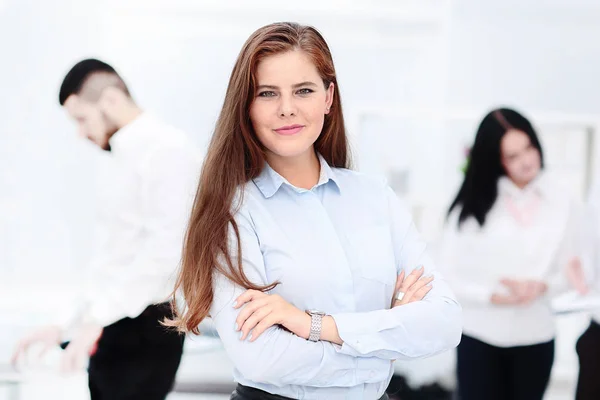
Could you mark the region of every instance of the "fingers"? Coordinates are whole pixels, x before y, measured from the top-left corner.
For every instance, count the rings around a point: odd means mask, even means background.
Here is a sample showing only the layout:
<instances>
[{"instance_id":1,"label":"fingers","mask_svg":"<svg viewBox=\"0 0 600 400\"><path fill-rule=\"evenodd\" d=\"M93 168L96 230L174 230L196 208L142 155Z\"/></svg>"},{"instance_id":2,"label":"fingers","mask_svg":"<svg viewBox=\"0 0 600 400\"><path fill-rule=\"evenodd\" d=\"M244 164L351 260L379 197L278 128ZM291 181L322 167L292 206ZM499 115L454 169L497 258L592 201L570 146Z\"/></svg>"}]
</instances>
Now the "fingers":
<instances>
[{"instance_id":1,"label":"fingers","mask_svg":"<svg viewBox=\"0 0 600 400\"><path fill-rule=\"evenodd\" d=\"M71 342L67 348L62 355L60 365L60 369L62 373L68 373L72 371L73 367L73 360L77 345L76 343Z\"/></svg>"},{"instance_id":2,"label":"fingers","mask_svg":"<svg viewBox=\"0 0 600 400\"><path fill-rule=\"evenodd\" d=\"M391 302L391 307L395 307L397 301L396 297L397 295L400 290L404 280L405 275L405 271L403 269L398 276L397 274L397 279L396 281L392 299Z\"/></svg>"},{"instance_id":3,"label":"fingers","mask_svg":"<svg viewBox=\"0 0 600 400\"><path fill-rule=\"evenodd\" d=\"M512 301L508 303L502 303L505 304L525 304L534 300L546 291L547 287L544 282L533 280L522 280L508 279L509 278L500 280L501 284L508 288L511 294Z\"/></svg>"},{"instance_id":4,"label":"fingers","mask_svg":"<svg viewBox=\"0 0 600 400\"><path fill-rule=\"evenodd\" d=\"M245 323L248 318L257 310L267 305L269 301L269 297L264 297L266 298L261 298L247 303L239 313L236 319L236 325L235 329L240 330Z\"/></svg>"},{"instance_id":5,"label":"fingers","mask_svg":"<svg viewBox=\"0 0 600 400\"><path fill-rule=\"evenodd\" d=\"M422 266L418 268L413 270L404 280L399 290L405 293L406 293L411 286L419 279L420 279L423 274L424 270L424 266Z\"/></svg>"},{"instance_id":6,"label":"fingers","mask_svg":"<svg viewBox=\"0 0 600 400\"><path fill-rule=\"evenodd\" d=\"M512 291L517 293L520 289L520 282L514 279L505 278L500 280L500 283L508 288Z\"/></svg>"},{"instance_id":7,"label":"fingers","mask_svg":"<svg viewBox=\"0 0 600 400\"><path fill-rule=\"evenodd\" d=\"M272 310L268 305L259 309L252 314L245 322L241 328L241 335L240 340L245 340L253 329L270 314L271 314ZM251 337L255 337L254 331Z\"/></svg>"},{"instance_id":8,"label":"fingers","mask_svg":"<svg viewBox=\"0 0 600 400\"><path fill-rule=\"evenodd\" d=\"M36 333L27 336L20 340L17 345L15 349L11 358L11 364L15 365L21 357L25 357L28 352L30 347L35 343L40 341L38 338Z\"/></svg>"},{"instance_id":9,"label":"fingers","mask_svg":"<svg viewBox=\"0 0 600 400\"><path fill-rule=\"evenodd\" d=\"M582 267L581 261L578 257L571 259L568 264L566 272L567 278L576 291L585 296L589 291L589 287L586 278L585 274Z\"/></svg>"},{"instance_id":10,"label":"fingers","mask_svg":"<svg viewBox=\"0 0 600 400\"><path fill-rule=\"evenodd\" d=\"M395 307L413 302L422 300L432 288L431 282L434 280L434 276L422 277L425 268L421 267L412 271L401 284L399 290L404 293L402 300L397 300L394 296L393 307Z\"/></svg>"},{"instance_id":11,"label":"fingers","mask_svg":"<svg viewBox=\"0 0 600 400\"><path fill-rule=\"evenodd\" d=\"M250 337L250 341L253 342L265 331L272 326L277 324L278 318L273 314L275 313L270 313L269 315L261 320L252 331Z\"/></svg>"},{"instance_id":12,"label":"fingers","mask_svg":"<svg viewBox=\"0 0 600 400\"><path fill-rule=\"evenodd\" d=\"M493 294L491 297L491 301L493 304L500 305L504 305L515 304L517 303L517 299L514 295L509 296L500 294Z\"/></svg>"},{"instance_id":13,"label":"fingers","mask_svg":"<svg viewBox=\"0 0 600 400\"><path fill-rule=\"evenodd\" d=\"M433 281L434 277L430 276L431 277L423 277L418 280L412 285L408 289L405 293L404 297L401 301L402 305L410 303L412 298L415 294L418 291Z\"/></svg>"},{"instance_id":14,"label":"fingers","mask_svg":"<svg viewBox=\"0 0 600 400\"><path fill-rule=\"evenodd\" d=\"M70 344L65 351L61 360L61 371L66 374L69 374L83 369L89 357L88 358L87 346L80 341L75 341L70 343Z\"/></svg>"},{"instance_id":15,"label":"fingers","mask_svg":"<svg viewBox=\"0 0 600 400\"><path fill-rule=\"evenodd\" d=\"M416 291L414 295L411 298L409 302L414 302L422 300L427 294L433 288L431 284L427 284L427 285L423 287Z\"/></svg>"},{"instance_id":16,"label":"fingers","mask_svg":"<svg viewBox=\"0 0 600 400\"><path fill-rule=\"evenodd\" d=\"M248 290L242 294L238 297L234 303L234 308L237 309L239 308L246 303L266 295L266 294L256 290Z\"/></svg>"},{"instance_id":17,"label":"fingers","mask_svg":"<svg viewBox=\"0 0 600 400\"><path fill-rule=\"evenodd\" d=\"M49 343L45 343L38 355L38 359L42 359L45 354L52 348L54 347L54 345Z\"/></svg>"},{"instance_id":18,"label":"fingers","mask_svg":"<svg viewBox=\"0 0 600 400\"><path fill-rule=\"evenodd\" d=\"M26 340L21 340L17 345L11 357L11 363L12 365L16 365L19 359L26 354L27 350L28 350L29 344Z\"/></svg>"},{"instance_id":19,"label":"fingers","mask_svg":"<svg viewBox=\"0 0 600 400\"><path fill-rule=\"evenodd\" d=\"M400 274L397 277L395 288L394 292L397 293L400 289L403 283L405 276L405 272L403 269Z\"/></svg>"}]
</instances>

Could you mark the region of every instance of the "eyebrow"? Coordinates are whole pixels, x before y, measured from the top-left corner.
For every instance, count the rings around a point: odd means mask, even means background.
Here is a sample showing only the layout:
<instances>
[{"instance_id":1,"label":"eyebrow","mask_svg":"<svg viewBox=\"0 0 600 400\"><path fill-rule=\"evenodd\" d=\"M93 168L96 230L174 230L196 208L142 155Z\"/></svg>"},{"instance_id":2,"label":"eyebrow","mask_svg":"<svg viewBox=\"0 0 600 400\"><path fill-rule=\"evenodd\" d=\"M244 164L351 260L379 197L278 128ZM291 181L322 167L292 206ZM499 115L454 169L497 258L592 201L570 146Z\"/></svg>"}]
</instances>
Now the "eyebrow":
<instances>
[{"instance_id":1,"label":"eyebrow","mask_svg":"<svg viewBox=\"0 0 600 400\"><path fill-rule=\"evenodd\" d=\"M296 84L295 83L292 87L295 89L301 87L311 86L315 87L317 86L314 82L308 81L307 81ZM274 85L259 85L256 90L263 90L267 89L274 90L279 89L279 87Z\"/></svg>"}]
</instances>

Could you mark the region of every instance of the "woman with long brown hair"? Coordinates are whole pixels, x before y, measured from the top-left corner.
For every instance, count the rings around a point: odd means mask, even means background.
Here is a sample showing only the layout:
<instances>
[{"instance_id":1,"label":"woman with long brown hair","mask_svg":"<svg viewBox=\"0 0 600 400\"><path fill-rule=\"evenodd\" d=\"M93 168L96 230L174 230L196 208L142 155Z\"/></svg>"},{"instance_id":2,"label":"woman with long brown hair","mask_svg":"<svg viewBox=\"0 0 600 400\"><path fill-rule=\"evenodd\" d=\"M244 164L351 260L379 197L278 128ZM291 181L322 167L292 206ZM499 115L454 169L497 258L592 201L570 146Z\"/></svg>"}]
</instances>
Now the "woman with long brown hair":
<instances>
[{"instance_id":1,"label":"woman with long brown hair","mask_svg":"<svg viewBox=\"0 0 600 400\"><path fill-rule=\"evenodd\" d=\"M210 315L235 367L234 376L239 384L231 399L387 399L384 393L393 371L393 360L428 356L456 346L461 334L461 309L425 251L425 245L416 232L409 214L385 182L351 171L339 90L331 53L322 36L314 28L291 23L276 23L257 30L245 43L232 72L226 96L204 164L184 247L183 261L176 289L184 294L186 308L171 324L183 331L197 333L200 322Z\"/></svg>"}]
</instances>

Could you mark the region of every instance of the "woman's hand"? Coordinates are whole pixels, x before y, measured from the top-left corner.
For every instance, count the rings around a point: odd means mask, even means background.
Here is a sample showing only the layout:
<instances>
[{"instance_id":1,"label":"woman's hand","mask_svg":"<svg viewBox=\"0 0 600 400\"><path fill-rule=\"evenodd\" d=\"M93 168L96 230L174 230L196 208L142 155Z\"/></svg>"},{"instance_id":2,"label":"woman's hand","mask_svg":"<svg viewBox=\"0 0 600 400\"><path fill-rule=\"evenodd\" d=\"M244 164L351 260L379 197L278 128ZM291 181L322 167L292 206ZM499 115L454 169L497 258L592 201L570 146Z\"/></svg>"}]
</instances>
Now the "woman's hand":
<instances>
[{"instance_id":1,"label":"woman's hand","mask_svg":"<svg viewBox=\"0 0 600 400\"><path fill-rule=\"evenodd\" d=\"M404 270L398 275L395 287L394 296L392 300L392 307L396 307L410 303L422 300L432 288L431 282L434 280L434 276L427 277L423 277L424 269L422 266L420 268L414 269L405 279L405 274Z\"/></svg>"},{"instance_id":2,"label":"woman's hand","mask_svg":"<svg viewBox=\"0 0 600 400\"><path fill-rule=\"evenodd\" d=\"M491 297L491 303L498 305L522 305L530 303L544 294L547 290L547 284L541 281L531 280L501 279L500 283L509 289L509 294L502 294L494 293Z\"/></svg>"},{"instance_id":3,"label":"woman's hand","mask_svg":"<svg viewBox=\"0 0 600 400\"><path fill-rule=\"evenodd\" d=\"M585 276L582 266L581 260L577 256L569 261L566 271L567 278L572 287L581 295L585 295L589 293L590 289Z\"/></svg>"},{"instance_id":4,"label":"woman's hand","mask_svg":"<svg viewBox=\"0 0 600 400\"><path fill-rule=\"evenodd\" d=\"M310 333L311 317L305 312L297 308L289 303L280 296L276 294L268 294L254 290L248 290L237 298L234 308L239 309L244 306L240 311L236 320L235 330L241 332L240 340L244 340L249 336L251 342L255 341L264 331L274 325L280 325L300 337L307 339Z\"/></svg>"}]
</instances>

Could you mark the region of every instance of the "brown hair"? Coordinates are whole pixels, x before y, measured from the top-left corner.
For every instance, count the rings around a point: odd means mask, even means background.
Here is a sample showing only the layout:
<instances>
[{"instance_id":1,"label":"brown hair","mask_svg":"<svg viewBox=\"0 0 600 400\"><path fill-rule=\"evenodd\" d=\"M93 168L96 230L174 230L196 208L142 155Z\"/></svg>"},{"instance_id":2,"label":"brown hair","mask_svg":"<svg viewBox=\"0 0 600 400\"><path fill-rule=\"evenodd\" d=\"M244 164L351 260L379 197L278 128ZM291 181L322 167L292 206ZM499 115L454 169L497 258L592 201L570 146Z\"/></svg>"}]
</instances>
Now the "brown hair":
<instances>
[{"instance_id":1,"label":"brown hair","mask_svg":"<svg viewBox=\"0 0 600 400\"><path fill-rule=\"evenodd\" d=\"M246 277L242 268L239 230L234 218L236 211L232 204L238 190L241 186L259 175L265 163L263 147L255 135L249 115L250 107L255 96L257 66L261 60L269 56L293 50L301 50L307 54L315 65L326 88L334 82L334 96L330 113L326 115L322 132L314 145L315 150L333 167L348 168L350 161L339 92L331 53L321 34L314 28L293 23L276 23L259 28L246 42L237 59L230 78L223 106L205 158L184 244L182 263L177 279L173 298L176 315L174 319L165 323L182 331L199 334L198 325L208 315L213 299L213 273L215 269L234 283L247 289L270 290L276 283L265 286L257 286ZM237 260L232 260L229 244L229 225L232 226L237 238ZM187 309L178 312L174 294L180 290L183 294Z\"/></svg>"}]
</instances>

